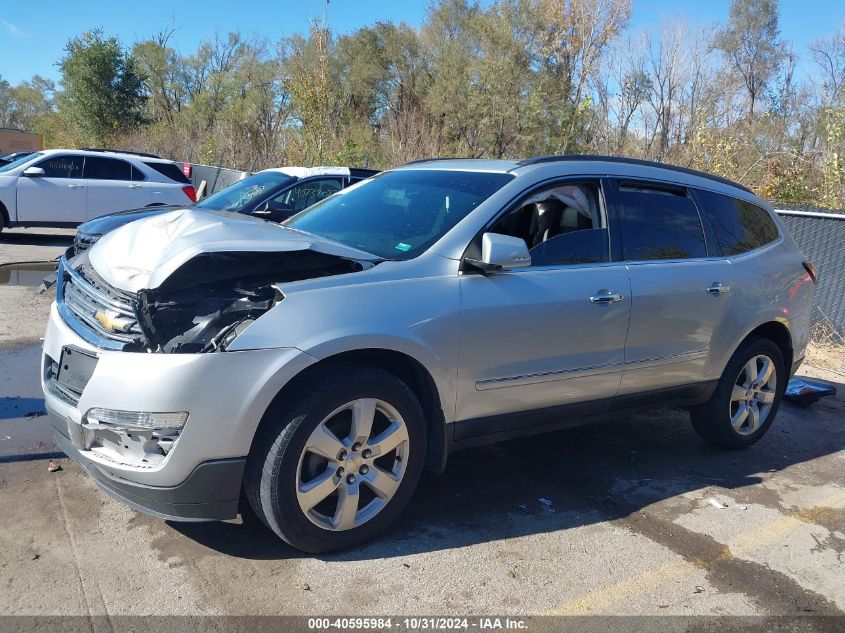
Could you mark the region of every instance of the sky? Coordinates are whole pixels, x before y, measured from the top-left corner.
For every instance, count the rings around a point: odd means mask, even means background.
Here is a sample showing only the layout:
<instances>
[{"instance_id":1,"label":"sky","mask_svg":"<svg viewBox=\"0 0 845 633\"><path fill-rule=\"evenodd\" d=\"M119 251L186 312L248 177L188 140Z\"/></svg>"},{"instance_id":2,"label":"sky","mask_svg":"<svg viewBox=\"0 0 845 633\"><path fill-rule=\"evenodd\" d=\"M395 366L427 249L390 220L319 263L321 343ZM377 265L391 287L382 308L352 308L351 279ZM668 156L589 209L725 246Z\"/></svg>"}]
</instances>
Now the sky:
<instances>
[{"instance_id":1,"label":"sky","mask_svg":"<svg viewBox=\"0 0 845 633\"><path fill-rule=\"evenodd\" d=\"M324 17L324 0L250 0L241 4L232 1L210 0L191 2L148 0L141 2L123 2L119 0L42 0L36 3L0 0L0 76L14 85L37 74L56 80L60 77L57 64L68 38L100 26L107 35L115 35L127 46L137 40L147 38L166 28L174 28L173 44L183 53L192 53L201 41L231 30L276 40L293 33L306 31L312 19ZM780 24L782 38L791 42L804 63L809 57L807 46L815 40L830 35L839 25L845 25L845 0L780 0ZM336 32L349 32L380 20L391 20L417 26L424 21L428 0L331 0L328 9L329 26ZM730 0L633 0L633 14L630 26L634 31L657 25L663 20L681 19L692 25L727 21Z\"/></svg>"}]
</instances>

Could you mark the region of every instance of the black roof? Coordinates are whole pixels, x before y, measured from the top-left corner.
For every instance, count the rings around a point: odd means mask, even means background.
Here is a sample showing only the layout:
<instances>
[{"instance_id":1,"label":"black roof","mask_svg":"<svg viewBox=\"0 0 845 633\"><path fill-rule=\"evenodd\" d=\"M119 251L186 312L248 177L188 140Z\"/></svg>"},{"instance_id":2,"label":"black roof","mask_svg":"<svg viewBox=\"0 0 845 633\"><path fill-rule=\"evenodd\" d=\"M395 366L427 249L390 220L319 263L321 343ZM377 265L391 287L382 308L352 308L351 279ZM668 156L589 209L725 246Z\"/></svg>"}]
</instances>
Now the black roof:
<instances>
[{"instance_id":1,"label":"black roof","mask_svg":"<svg viewBox=\"0 0 845 633\"><path fill-rule=\"evenodd\" d=\"M363 168L350 168L350 175L354 177L369 177L378 173L379 173L379 170Z\"/></svg>"}]
</instances>

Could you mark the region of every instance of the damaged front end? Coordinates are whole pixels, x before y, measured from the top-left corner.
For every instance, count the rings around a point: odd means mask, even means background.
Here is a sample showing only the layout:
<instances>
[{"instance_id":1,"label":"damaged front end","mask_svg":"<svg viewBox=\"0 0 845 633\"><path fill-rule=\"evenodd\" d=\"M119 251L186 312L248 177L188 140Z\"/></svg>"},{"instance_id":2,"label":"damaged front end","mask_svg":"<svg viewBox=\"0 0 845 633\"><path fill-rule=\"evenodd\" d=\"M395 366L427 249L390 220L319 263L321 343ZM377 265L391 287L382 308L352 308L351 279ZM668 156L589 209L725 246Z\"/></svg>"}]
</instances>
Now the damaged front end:
<instances>
[{"instance_id":1,"label":"damaged front end","mask_svg":"<svg viewBox=\"0 0 845 633\"><path fill-rule=\"evenodd\" d=\"M278 284L292 281L355 272L374 265L379 260L366 252L255 218L234 214L214 214L185 209L137 220L109 232L91 248L59 263L56 304L65 322L82 337L99 348L127 351L162 353L206 353L224 350L244 329L285 298Z\"/></svg>"},{"instance_id":2,"label":"damaged front end","mask_svg":"<svg viewBox=\"0 0 845 633\"><path fill-rule=\"evenodd\" d=\"M222 351L249 325L285 298L276 284L303 279L348 273L363 270L360 262L308 250L276 253L256 252L216 252L197 255L187 262L158 287L142 289L134 293L119 290L109 284L96 272L84 252L70 262L63 258L59 267L58 307L66 322L84 338L98 347L126 351L168 353L204 353Z\"/></svg>"}]
</instances>

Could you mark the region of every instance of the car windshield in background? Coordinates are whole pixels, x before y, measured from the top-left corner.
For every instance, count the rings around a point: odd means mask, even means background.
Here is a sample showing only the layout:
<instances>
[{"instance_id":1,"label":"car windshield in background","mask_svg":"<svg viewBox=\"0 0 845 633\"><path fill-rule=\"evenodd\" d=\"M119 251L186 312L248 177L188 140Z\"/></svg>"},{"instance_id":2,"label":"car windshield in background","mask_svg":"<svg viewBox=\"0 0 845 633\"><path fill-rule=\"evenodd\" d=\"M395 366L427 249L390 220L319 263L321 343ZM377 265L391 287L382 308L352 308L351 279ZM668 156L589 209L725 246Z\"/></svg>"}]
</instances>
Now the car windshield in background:
<instances>
[{"instance_id":1,"label":"car windshield in background","mask_svg":"<svg viewBox=\"0 0 845 633\"><path fill-rule=\"evenodd\" d=\"M11 170L29 161L43 156L43 153L37 152L38 153L29 154L0 167L0 173L6 172Z\"/></svg>"},{"instance_id":2,"label":"car windshield in background","mask_svg":"<svg viewBox=\"0 0 845 633\"><path fill-rule=\"evenodd\" d=\"M295 182L295 178L279 172L262 172L248 177L235 183L197 203L195 207L200 209L239 212L248 206L258 197L263 197Z\"/></svg>"},{"instance_id":3,"label":"car windshield in background","mask_svg":"<svg viewBox=\"0 0 845 633\"><path fill-rule=\"evenodd\" d=\"M513 178L512 174L437 170L421 170L414 169L387 172L329 197L291 218L284 225L328 238L387 259L410 259L420 254L444 235L476 207Z\"/></svg>"}]
</instances>

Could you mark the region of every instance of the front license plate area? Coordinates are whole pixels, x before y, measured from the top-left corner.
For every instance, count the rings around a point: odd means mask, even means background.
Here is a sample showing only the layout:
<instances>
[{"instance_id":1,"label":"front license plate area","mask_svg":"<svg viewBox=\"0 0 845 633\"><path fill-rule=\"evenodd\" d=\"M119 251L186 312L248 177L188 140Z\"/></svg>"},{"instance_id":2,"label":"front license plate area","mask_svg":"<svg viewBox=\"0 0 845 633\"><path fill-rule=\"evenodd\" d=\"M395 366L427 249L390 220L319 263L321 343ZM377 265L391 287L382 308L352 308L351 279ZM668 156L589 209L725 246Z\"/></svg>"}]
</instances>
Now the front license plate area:
<instances>
[{"instance_id":1,"label":"front license plate area","mask_svg":"<svg viewBox=\"0 0 845 633\"><path fill-rule=\"evenodd\" d=\"M56 380L61 385L77 394L81 394L93 374L98 360L96 356L75 347L65 346L62 350L58 373Z\"/></svg>"}]
</instances>

